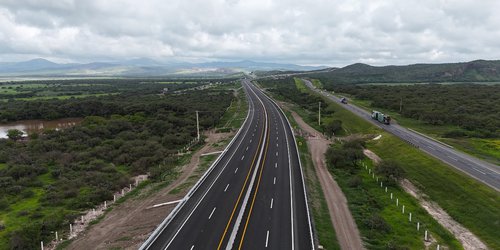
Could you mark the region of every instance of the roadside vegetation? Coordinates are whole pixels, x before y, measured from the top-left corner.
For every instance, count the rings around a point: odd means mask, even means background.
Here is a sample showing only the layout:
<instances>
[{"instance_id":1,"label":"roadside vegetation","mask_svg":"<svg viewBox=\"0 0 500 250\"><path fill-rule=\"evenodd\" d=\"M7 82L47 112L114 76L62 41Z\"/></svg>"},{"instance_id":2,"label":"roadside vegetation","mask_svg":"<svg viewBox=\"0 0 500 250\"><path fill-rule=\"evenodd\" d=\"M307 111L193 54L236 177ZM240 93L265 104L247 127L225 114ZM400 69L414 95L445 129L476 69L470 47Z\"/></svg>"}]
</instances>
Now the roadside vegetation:
<instances>
[{"instance_id":1,"label":"roadside vegetation","mask_svg":"<svg viewBox=\"0 0 500 250\"><path fill-rule=\"evenodd\" d=\"M0 139L0 249L38 249L41 241L47 242L53 239L55 230L60 232L83 211L103 202L113 199L113 193L132 182L131 177L140 174L148 174L151 182L166 182L177 176L176 166L186 159L177 154L196 138L196 110L200 110L200 129L214 128L235 98L233 91L221 89L207 89L176 92L176 90L191 89L194 83L182 84L133 83L128 81L112 80L106 91L114 92L119 89L120 94L95 97L25 101L12 99L7 102L0 102L0 121L14 121L28 119L52 119L70 117L83 117L82 123L73 127L61 130L46 130L42 132L30 134L25 138ZM170 91L161 94L166 86ZM100 85L92 86L98 89Z\"/></svg>"},{"instance_id":2,"label":"roadside vegetation","mask_svg":"<svg viewBox=\"0 0 500 250\"><path fill-rule=\"evenodd\" d=\"M378 135L382 135L380 140L366 142L365 147L373 151L384 160L392 161L399 165L404 172L406 177L427 195L429 199L437 203L454 219L469 229L493 249L500 248L500 242L497 235L500 220L500 196L496 191L455 170L449 166L376 127L344 109L338 104L325 99L331 113L323 113L325 122L336 119L342 121L342 132L335 135L348 135L362 137ZM364 238L370 249L386 249L389 245L398 247L417 248L418 244L422 244L422 235L409 234L405 231L411 228L415 232L414 227L400 221L401 211L391 210L394 205L387 204L385 196L381 198L380 189L358 165L360 161L366 164L372 164L362 157L356 159L352 168L348 168L331 164L330 169L346 195L353 214ZM318 128L317 120L307 112L313 112L303 108L307 100L322 98L309 91L309 98L302 96L296 99L296 96L305 94L296 88L296 82L292 79L259 81L259 83L280 99L296 103L303 112L296 112L310 125ZM457 248L457 241L433 219L417 205L417 201L402 191L399 187L395 186L393 192L398 193L412 208L426 224L439 241L453 248ZM365 223L365 218L371 218L388 226L389 230L372 230L373 223ZM380 217L367 217L368 214ZM343 147L342 144L334 147Z\"/></svg>"},{"instance_id":3,"label":"roadside vegetation","mask_svg":"<svg viewBox=\"0 0 500 250\"><path fill-rule=\"evenodd\" d=\"M500 114L500 85L462 84L449 85L433 84L423 84L403 86L375 85L334 85L329 85L328 89L350 97L355 104L359 104L367 109L376 109L391 114L400 124L431 136L473 155L490 161L496 164L500 163Z\"/></svg>"}]
</instances>

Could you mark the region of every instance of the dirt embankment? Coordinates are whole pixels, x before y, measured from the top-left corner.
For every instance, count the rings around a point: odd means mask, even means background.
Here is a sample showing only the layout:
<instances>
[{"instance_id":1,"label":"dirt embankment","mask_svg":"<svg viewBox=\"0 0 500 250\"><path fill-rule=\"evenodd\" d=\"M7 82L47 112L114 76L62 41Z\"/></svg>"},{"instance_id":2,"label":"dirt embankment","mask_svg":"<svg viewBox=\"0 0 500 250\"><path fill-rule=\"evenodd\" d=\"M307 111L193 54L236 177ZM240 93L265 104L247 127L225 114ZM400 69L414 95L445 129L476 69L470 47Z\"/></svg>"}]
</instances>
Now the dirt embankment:
<instances>
[{"instance_id":1,"label":"dirt embankment","mask_svg":"<svg viewBox=\"0 0 500 250\"><path fill-rule=\"evenodd\" d=\"M322 188L330 215L331 221L333 225L339 244L342 249L364 249L359 231L350 211L347 204L347 200L341 189L330 174L326 166L325 159L325 154L331 142L328 140L320 133L303 121L301 117L294 112L291 114L301 129L304 137L307 141L312 160L316 169L316 173Z\"/></svg>"},{"instance_id":2,"label":"dirt embankment","mask_svg":"<svg viewBox=\"0 0 500 250\"><path fill-rule=\"evenodd\" d=\"M488 249L486 245L476 236L466 228L457 222L446 213L439 205L434 202L424 199L425 195L414 185L409 181L409 180L405 179L400 182L401 187L408 193L418 200L421 206L439 223L444 227L450 231L461 243L465 250L481 250Z\"/></svg>"},{"instance_id":3,"label":"dirt embankment","mask_svg":"<svg viewBox=\"0 0 500 250\"><path fill-rule=\"evenodd\" d=\"M488 249L484 243L480 239L467 229L457 222L446 213L439 205L434 202L425 199L426 195L421 192L416 186L407 179L403 179L400 183L400 186L409 194L418 200L420 205L439 223L445 228L451 232L461 243L465 250L479 250ZM365 149L364 154L376 163L380 162L382 160L376 154L369 150Z\"/></svg>"},{"instance_id":4,"label":"dirt embankment","mask_svg":"<svg viewBox=\"0 0 500 250\"><path fill-rule=\"evenodd\" d=\"M182 167L180 176L171 184L149 195L150 188L143 189L139 195L129 199L116 207L105 216L105 218L85 231L69 245L66 249L84 250L91 249L138 249L156 227L171 211L176 205L176 203L155 208L147 209L156 204L179 200L182 199L189 189L188 187L176 194L170 194L171 191L185 182L194 173L198 166L202 154L223 149L221 141L227 140L233 134L225 133L206 133L206 145L192 155L191 160L188 164ZM220 145L214 146L215 142Z\"/></svg>"}]
</instances>

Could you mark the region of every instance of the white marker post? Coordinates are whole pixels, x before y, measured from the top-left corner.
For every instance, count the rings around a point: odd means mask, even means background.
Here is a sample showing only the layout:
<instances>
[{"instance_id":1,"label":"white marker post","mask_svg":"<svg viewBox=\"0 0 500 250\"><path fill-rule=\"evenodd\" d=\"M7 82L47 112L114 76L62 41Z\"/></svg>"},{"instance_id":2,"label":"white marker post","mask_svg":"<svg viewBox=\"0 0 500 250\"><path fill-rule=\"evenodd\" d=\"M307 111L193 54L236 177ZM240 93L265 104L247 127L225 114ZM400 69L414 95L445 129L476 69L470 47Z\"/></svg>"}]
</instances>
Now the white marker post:
<instances>
[{"instance_id":1,"label":"white marker post","mask_svg":"<svg viewBox=\"0 0 500 250\"><path fill-rule=\"evenodd\" d=\"M58 232L56 230L55 235L56 243L58 240Z\"/></svg>"},{"instance_id":2,"label":"white marker post","mask_svg":"<svg viewBox=\"0 0 500 250\"><path fill-rule=\"evenodd\" d=\"M412 217L412 213L410 211L409 216L409 220L411 223Z\"/></svg>"},{"instance_id":3,"label":"white marker post","mask_svg":"<svg viewBox=\"0 0 500 250\"><path fill-rule=\"evenodd\" d=\"M419 231L420 227L420 223L418 221L417 223L417 231Z\"/></svg>"},{"instance_id":4,"label":"white marker post","mask_svg":"<svg viewBox=\"0 0 500 250\"><path fill-rule=\"evenodd\" d=\"M69 225L70 229L70 236L71 236L73 232L72 226L71 222Z\"/></svg>"},{"instance_id":5,"label":"white marker post","mask_svg":"<svg viewBox=\"0 0 500 250\"><path fill-rule=\"evenodd\" d=\"M107 209L107 201L104 201L104 209Z\"/></svg>"},{"instance_id":6,"label":"white marker post","mask_svg":"<svg viewBox=\"0 0 500 250\"><path fill-rule=\"evenodd\" d=\"M403 204L402 208L402 212L404 215L405 211L405 206Z\"/></svg>"},{"instance_id":7,"label":"white marker post","mask_svg":"<svg viewBox=\"0 0 500 250\"><path fill-rule=\"evenodd\" d=\"M41 246L41 250L44 250L44 246L43 241L40 242Z\"/></svg>"},{"instance_id":8,"label":"white marker post","mask_svg":"<svg viewBox=\"0 0 500 250\"><path fill-rule=\"evenodd\" d=\"M396 202L396 206L399 206L399 199L397 197Z\"/></svg>"},{"instance_id":9,"label":"white marker post","mask_svg":"<svg viewBox=\"0 0 500 250\"><path fill-rule=\"evenodd\" d=\"M386 186L385 189L386 194L388 190Z\"/></svg>"},{"instance_id":10,"label":"white marker post","mask_svg":"<svg viewBox=\"0 0 500 250\"><path fill-rule=\"evenodd\" d=\"M424 239L426 241L428 241L428 232L429 231L425 230Z\"/></svg>"},{"instance_id":11,"label":"white marker post","mask_svg":"<svg viewBox=\"0 0 500 250\"><path fill-rule=\"evenodd\" d=\"M383 182L380 182L380 187L383 187Z\"/></svg>"},{"instance_id":12,"label":"white marker post","mask_svg":"<svg viewBox=\"0 0 500 250\"><path fill-rule=\"evenodd\" d=\"M440 250L440 245L438 244L436 249L439 250Z\"/></svg>"},{"instance_id":13,"label":"white marker post","mask_svg":"<svg viewBox=\"0 0 500 250\"><path fill-rule=\"evenodd\" d=\"M393 193L390 193L390 197L392 201L393 198Z\"/></svg>"},{"instance_id":14,"label":"white marker post","mask_svg":"<svg viewBox=\"0 0 500 250\"><path fill-rule=\"evenodd\" d=\"M116 195L113 195L113 201L116 202Z\"/></svg>"}]
</instances>

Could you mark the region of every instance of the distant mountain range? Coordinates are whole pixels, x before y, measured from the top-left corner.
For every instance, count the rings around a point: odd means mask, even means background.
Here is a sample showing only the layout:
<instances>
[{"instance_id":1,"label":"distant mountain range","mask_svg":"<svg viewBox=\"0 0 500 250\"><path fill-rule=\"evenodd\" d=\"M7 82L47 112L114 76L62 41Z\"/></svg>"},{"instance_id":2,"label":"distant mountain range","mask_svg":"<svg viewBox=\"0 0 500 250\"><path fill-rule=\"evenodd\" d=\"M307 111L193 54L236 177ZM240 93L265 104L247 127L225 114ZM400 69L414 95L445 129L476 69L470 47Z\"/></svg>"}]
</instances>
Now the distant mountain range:
<instances>
[{"instance_id":1,"label":"distant mountain range","mask_svg":"<svg viewBox=\"0 0 500 250\"><path fill-rule=\"evenodd\" d=\"M500 60L489 61L485 60L476 60L476 61L457 63L429 64L416 64L404 66L383 66L379 67L358 63L331 71L319 73L314 73L308 74L309 77L318 78L325 82L332 83L408 83L421 82L425 83L440 82L485 82L500 81Z\"/></svg>"},{"instance_id":2,"label":"distant mountain range","mask_svg":"<svg viewBox=\"0 0 500 250\"><path fill-rule=\"evenodd\" d=\"M303 71L316 70L326 67L315 67L290 64L267 63L250 61L224 62L192 63L179 62L173 63L161 63L148 58L142 58L123 61L111 62L75 63L59 64L45 59L40 58L21 62L6 62L0 63L0 76L8 77L19 76L136 76L140 77L145 76L187 76L191 75L200 76L221 76L254 71L284 70Z\"/></svg>"}]
</instances>

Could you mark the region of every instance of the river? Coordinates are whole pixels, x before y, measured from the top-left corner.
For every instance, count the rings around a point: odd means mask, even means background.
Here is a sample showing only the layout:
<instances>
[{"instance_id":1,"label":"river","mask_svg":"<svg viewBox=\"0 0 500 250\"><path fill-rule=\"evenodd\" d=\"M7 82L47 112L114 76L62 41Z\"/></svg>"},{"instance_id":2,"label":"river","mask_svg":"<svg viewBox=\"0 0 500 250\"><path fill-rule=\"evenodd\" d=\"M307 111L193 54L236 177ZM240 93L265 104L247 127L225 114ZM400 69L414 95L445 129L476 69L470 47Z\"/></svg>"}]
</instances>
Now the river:
<instances>
[{"instance_id":1,"label":"river","mask_svg":"<svg viewBox=\"0 0 500 250\"><path fill-rule=\"evenodd\" d=\"M48 121L44 120L24 120L10 123L0 124L0 138L7 138L7 134L8 130L13 129L17 129L24 132L24 135L34 132L39 132L45 129L62 129L74 126L80 123L84 119L80 118L64 118L62 119L52 120Z\"/></svg>"}]
</instances>

